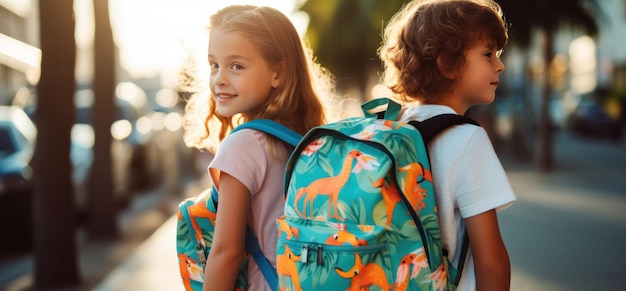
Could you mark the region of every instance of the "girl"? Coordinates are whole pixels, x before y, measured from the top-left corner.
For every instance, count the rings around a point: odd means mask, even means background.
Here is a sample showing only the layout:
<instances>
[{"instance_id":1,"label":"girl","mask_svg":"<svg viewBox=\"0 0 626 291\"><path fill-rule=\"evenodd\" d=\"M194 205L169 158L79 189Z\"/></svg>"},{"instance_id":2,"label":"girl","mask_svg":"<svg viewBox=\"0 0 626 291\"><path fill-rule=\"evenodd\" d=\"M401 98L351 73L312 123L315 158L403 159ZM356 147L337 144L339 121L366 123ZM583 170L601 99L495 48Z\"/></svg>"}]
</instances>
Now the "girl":
<instances>
[{"instance_id":1,"label":"girl","mask_svg":"<svg viewBox=\"0 0 626 291\"><path fill-rule=\"evenodd\" d=\"M416 0L407 5L396 14L384 30L384 39L379 51L384 67L383 80L399 100L406 102L417 101L422 104L405 107L401 120L423 120L436 115L447 113L463 114L472 106L478 104L488 104L493 101L500 74L504 69L499 56L508 39L507 30L500 7L493 0L427 1ZM470 248L458 290L508 290L510 286L510 264L508 254L500 234L496 211L508 206L516 200L504 171L483 128L470 125L452 127L434 139L428 147L432 165L432 173L436 191L443 247L448 250L451 261L457 266L465 229L469 238Z\"/></svg>"},{"instance_id":2,"label":"girl","mask_svg":"<svg viewBox=\"0 0 626 291\"><path fill-rule=\"evenodd\" d=\"M322 88L324 93L330 95L330 76L322 72L311 60L294 27L285 15L273 8L237 5L226 7L210 17L208 56L210 68L210 90L208 108L200 133L189 129L197 112L198 100L190 100L186 109L188 124L185 138L199 148L205 148L211 137L215 137L222 142L209 168L210 175L219 192L219 213L216 222L212 248L207 260L203 290L233 290L244 251L246 225L250 226L258 239L264 254L275 267L277 231L275 221L284 211L283 174L290 149L286 144L257 131L245 129L227 136L228 132L236 125L248 121L261 118L274 120L302 134L326 121L325 112L316 88ZM248 271L249 290L270 290L255 261L250 259Z\"/></svg>"}]
</instances>

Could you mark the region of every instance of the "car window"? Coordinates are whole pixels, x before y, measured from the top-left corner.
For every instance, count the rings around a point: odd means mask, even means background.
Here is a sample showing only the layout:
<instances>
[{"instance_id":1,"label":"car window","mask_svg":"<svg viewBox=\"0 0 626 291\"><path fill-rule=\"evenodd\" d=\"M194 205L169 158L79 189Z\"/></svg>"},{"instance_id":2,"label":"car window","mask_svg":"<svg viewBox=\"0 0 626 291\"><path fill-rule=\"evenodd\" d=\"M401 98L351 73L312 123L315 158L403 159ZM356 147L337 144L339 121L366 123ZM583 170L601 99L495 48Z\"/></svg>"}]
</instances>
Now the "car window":
<instances>
[{"instance_id":1,"label":"car window","mask_svg":"<svg viewBox=\"0 0 626 291\"><path fill-rule=\"evenodd\" d=\"M5 127L1 127L0 130L0 157L3 156L9 155L17 151L16 146L11 136L9 129Z\"/></svg>"}]
</instances>

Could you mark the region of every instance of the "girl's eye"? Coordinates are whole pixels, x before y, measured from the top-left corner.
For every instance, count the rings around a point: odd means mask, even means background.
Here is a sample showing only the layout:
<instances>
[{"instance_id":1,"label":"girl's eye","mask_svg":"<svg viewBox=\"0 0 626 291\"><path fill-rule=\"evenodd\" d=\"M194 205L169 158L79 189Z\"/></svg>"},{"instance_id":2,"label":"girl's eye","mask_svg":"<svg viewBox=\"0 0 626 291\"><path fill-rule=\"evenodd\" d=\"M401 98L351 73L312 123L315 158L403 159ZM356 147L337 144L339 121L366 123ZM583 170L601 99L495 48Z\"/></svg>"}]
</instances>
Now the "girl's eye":
<instances>
[{"instance_id":1,"label":"girl's eye","mask_svg":"<svg viewBox=\"0 0 626 291\"><path fill-rule=\"evenodd\" d=\"M220 66L216 63L210 63L209 65L211 70L217 70L219 67Z\"/></svg>"},{"instance_id":2,"label":"girl's eye","mask_svg":"<svg viewBox=\"0 0 626 291\"><path fill-rule=\"evenodd\" d=\"M234 70L239 70L244 69L242 68L244 67L239 64L234 64L230 67Z\"/></svg>"}]
</instances>

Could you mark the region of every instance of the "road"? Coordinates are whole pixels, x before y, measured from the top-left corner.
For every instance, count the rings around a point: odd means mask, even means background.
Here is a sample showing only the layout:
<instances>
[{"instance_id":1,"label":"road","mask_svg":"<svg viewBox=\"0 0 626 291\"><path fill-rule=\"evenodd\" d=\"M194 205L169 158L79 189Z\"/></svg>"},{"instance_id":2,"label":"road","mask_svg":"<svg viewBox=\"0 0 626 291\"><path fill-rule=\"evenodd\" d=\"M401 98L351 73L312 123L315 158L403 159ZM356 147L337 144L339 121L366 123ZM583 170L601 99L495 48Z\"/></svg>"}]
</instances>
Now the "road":
<instances>
[{"instance_id":1,"label":"road","mask_svg":"<svg viewBox=\"0 0 626 291\"><path fill-rule=\"evenodd\" d=\"M512 290L626 290L626 216L626 143L616 144L608 142L583 140L564 134L556 136L554 149L557 170L552 173L544 174L537 172L534 166L505 163L505 168L519 199L513 206L499 214L501 229L512 261Z\"/></svg>"}]
</instances>

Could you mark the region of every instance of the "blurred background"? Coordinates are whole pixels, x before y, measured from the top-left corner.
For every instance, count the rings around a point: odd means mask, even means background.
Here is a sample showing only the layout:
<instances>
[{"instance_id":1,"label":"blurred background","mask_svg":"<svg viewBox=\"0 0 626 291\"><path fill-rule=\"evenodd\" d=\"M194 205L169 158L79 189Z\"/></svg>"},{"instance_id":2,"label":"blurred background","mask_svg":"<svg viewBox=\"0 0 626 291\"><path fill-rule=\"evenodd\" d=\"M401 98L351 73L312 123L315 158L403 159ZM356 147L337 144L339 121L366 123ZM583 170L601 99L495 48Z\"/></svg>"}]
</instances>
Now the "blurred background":
<instances>
[{"instance_id":1,"label":"blurred background","mask_svg":"<svg viewBox=\"0 0 626 291\"><path fill-rule=\"evenodd\" d=\"M184 198L187 185L204 181L210 154L186 148L182 141L182 118L186 98L198 91L206 74L206 26L210 15L227 4L245 3L275 7L289 16L304 39L309 43L319 63L335 76L337 94L358 103L390 94L378 79L383 68L376 54L385 22L407 1L348 0L230 1L166 0L0 0L0 238L0 290L22 274L7 273L24 257L31 258L22 271L32 273L33 285L41 287L78 284L85 267L78 250L90 241L114 241L124 239L124 216L133 211L163 207L161 201L177 202ZM624 143L626 112L626 0L499 0L510 26L510 40L501 58L506 66L493 104L475 107L467 113L485 126L521 200L509 211L503 212L501 224L512 258L516 290L588 290L591 285L606 291L626 289L626 269L615 263L626 259L624 248L626 241L626 147ZM168 207L164 215L174 214Z\"/></svg>"}]
</instances>

